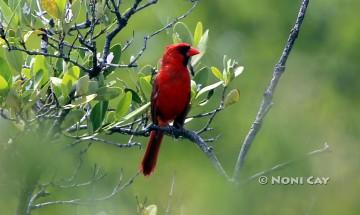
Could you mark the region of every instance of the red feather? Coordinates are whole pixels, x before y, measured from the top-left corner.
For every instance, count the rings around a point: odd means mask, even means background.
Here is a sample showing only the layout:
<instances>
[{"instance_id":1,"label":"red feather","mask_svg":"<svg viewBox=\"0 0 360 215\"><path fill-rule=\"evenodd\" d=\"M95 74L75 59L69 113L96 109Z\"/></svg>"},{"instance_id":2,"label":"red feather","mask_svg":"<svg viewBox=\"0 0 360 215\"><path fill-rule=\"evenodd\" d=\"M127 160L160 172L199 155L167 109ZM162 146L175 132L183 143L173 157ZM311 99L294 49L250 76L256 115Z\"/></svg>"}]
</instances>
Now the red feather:
<instances>
[{"instance_id":1,"label":"red feather","mask_svg":"<svg viewBox=\"0 0 360 215\"><path fill-rule=\"evenodd\" d=\"M167 126L170 122L174 121L174 126L178 127L183 126L187 112L190 100L191 87L190 76L187 65L191 56L199 54L199 51L193 48L187 43L181 43L167 46L162 58L162 62L160 70L154 81L151 99L151 114L153 123L159 126ZM148 145L143 159L141 165L141 172L145 175L150 175L155 168L160 147L163 135L163 133L159 131L152 131L150 134Z\"/></svg>"}]
</instances>

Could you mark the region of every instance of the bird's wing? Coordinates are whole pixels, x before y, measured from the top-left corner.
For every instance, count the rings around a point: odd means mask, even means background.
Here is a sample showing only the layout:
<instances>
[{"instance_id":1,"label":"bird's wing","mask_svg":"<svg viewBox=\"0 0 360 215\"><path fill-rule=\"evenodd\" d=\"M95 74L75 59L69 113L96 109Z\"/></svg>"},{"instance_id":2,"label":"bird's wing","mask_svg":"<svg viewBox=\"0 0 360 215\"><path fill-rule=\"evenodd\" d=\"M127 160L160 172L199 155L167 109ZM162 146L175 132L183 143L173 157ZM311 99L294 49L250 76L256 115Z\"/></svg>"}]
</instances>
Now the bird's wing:
<instances>
[{"instance_id":1,"label":"bird's wing","mask_svg":"<svg viewBox=\"0 0 360 215\"><path fill-rule=\"evenodd\" d=\"M156 108L157 99L159 94L159 90L158 83L156 79L156 77L153 84L153 87L151 97L151 117L154 124L158 124L158 121L157 116L158 116Z\"/></svg>"},{"instance_id":2,"label":"bird's wing","mask_svg":"<svg viewBox=\"0 0 360 215\"><path fill-rule=\"evenodd\" d=\"M191 93L190 91L190 95L189 93L187 104L188 104L180 114L175 118L174 122L174 126L177 128L182 128L183 126L187 115L190 110L191 106L190 103Z\"/></svg>"}]
</instances>

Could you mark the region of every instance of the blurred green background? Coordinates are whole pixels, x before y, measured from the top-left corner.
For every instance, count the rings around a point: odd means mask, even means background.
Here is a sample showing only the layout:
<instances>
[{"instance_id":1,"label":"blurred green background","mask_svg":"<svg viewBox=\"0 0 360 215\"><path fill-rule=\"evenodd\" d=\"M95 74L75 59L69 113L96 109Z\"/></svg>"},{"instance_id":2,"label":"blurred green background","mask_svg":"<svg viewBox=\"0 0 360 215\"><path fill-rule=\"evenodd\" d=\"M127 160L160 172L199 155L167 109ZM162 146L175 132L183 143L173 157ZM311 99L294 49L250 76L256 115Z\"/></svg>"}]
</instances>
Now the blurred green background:
<instances>
[{"instance_id":1,"label":"blurred green background","mask_svg":"<svg viewBox=\"0 0 360 215\"><path fill-rule=\"evenodd\" d=\"M319 0L311 2L299 38L288 61L286 70L275 93L274 104L248 155L242 176L245 178L277 164L300 156L307 152L323 147L324 141L330 145L332 151L299 162L280 171L274 172L269 176L314 176L331 177L328 185L260 185L256 180L244 186L236 187L219 176L205 155L192 143L166 137L162 147L156 171L151 177L137 177L133 184L110 200L87 206L52 206L42 209L34 210L32 214L91 214L98 215L137 214L137 198L141 203L146 199L146 205L156 204L160 214L164 214L168 205L170 189L174 173L176 177L171 209L171 214L350 214L360 214L359 196L360 182L360 113L360 82L359 67L360 49L359 0ZM241 100L218 115L214 123L215 130L212 135L222 135L213 145L216 153L227 171L231 174L242 142L256 114L263 92L271 77L273 68L276 64L297 14L300 1L276 0L227 0L223 1L201 1L198 7L184 22L194 29L197 22L202 21L205 27L210 29L209 45L205 58L207 64L221 67L224 54L238 60L240 64L245 66L245 72L231 85L241 90ZM53 156L50 149L37 150L41 147L41 134L21 138L30 145L20 149L19 155L9 154L11 146L9 137L20 136L7 121L0 120L0 214L14 214L18 200L19 189L26 171L35 172L52 165L61 166L58 174L69 175L78 162L66 153ZM95 163L107 173L104 180L89 188L64 191L41 200L68 199L90 195L99 195L111 192L123 168L125 180L135 174L144 151L137 148L121 149L105 145L93 144L84 158L86 167L81 176L85 180ZM135 46L127 53L133 53L143 45L142 38L188 8L188 1L162 1L134 17L118 40L125 41L135 29ZM161 55L164 46L172 41L171 34L163 34L149 41L149 47L140 63L156 63ZM120 135L113 135L113 139L119 142L128 140ZM135 138L146 145L146 138Z\"/></svg>"}]
</instances>

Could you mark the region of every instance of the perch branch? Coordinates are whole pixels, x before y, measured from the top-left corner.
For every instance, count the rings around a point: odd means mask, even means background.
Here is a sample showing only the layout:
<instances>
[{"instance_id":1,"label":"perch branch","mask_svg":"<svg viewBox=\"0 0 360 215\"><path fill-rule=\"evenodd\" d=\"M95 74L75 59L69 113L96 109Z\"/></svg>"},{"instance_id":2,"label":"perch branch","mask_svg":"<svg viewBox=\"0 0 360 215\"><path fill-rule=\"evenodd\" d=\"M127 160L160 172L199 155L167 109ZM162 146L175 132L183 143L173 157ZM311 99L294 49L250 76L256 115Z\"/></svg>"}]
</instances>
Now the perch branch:
<instances>
[{"instance_id":1,"label":"perch branch","mask_svg":"<svg viewBox=\"0 0 360 215\"><path fill-rule=\"evenodd\" d=\"M196 132L182 128L176 128L172 126L162 127L157 126L153 124L142 130L136 131L134 131L130 129L118 127L115 127L111 129L110 130L111 133L118 133L137 136L149 136L150 131L154 130L158 130L170 136L181 137L182 137L189 140L197 145L206 155L212 162L213 166L223 175L228 179L230 179L217 157L213 151L213 148L207 144L205 140L199 135Z\"/></svg>"}]
</instances>

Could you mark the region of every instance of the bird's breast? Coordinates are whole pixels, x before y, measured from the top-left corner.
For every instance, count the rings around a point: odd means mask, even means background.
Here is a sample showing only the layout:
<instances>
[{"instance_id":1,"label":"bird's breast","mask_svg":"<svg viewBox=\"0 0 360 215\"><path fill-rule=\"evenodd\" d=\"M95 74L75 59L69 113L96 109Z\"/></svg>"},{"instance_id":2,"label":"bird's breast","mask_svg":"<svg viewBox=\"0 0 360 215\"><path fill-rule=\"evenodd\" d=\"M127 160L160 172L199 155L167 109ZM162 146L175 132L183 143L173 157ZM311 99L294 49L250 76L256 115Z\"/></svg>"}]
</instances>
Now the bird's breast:
<instances>
[{"instance_id":1,"label":"bird's breast","mask_svg":"<svg viewBox=\"0 0 360 215\"><path fill-rule=\"evenodd\" d=\"M167 121L171 121L175 119L178 115L183 113L189 104L191 88L190 78L189 74L186 70L185 72L174 75L168 74L164 75L160 75L157 77L158 87L158 93L156 101L156 109L159 114L157 115L163 119L160 120Z\"/></svg>"}]
</instances>

